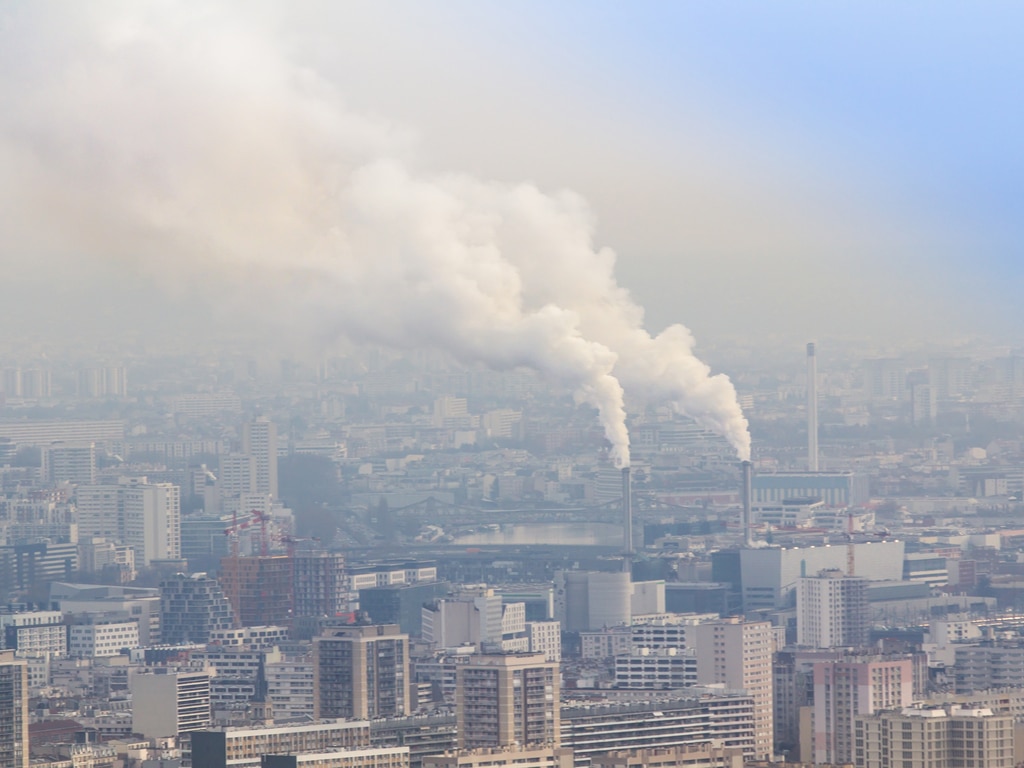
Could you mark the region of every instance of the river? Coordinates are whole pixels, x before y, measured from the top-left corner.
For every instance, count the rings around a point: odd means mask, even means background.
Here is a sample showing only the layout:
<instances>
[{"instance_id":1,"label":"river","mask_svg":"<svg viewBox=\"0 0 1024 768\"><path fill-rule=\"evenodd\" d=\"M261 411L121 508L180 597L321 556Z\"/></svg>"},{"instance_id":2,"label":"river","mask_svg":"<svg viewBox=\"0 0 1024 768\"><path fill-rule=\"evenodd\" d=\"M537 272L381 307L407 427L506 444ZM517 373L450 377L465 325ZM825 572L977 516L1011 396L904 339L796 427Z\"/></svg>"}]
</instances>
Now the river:
<instances>
[{"instance_id":1,"label":"river","mask_svg":"<svg viewBox=\"0 0 1024 768\"><path fill-rule=\"evenodd\" d=\"M623 543L622 526L609 523L522 523L502 525L498 530L483 530L458 536L454 543L458 545L482 546L509 545L553 545L621 547Z\"/></svg>"}]
</instances>

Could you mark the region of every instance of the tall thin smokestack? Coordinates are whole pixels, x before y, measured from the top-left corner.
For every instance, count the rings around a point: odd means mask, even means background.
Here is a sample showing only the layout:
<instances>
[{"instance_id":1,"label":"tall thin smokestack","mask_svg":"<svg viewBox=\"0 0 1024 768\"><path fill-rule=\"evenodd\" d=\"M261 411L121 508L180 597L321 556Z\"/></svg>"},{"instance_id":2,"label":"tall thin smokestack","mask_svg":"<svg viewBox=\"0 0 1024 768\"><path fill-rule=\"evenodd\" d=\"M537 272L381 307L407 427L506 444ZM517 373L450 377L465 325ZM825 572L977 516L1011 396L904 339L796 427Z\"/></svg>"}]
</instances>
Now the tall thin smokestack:
<instances>
[{"instance_id":1,"label":"tall thin smokestack","mask_svg":"<svg viewBox=\"0 0 1024 768\"><path fill-rule=\"evenodd\" d=\"M807 420L808 442L808 470L814 472L819 471L818 430L818 405L817 382L816 352L814 343L807 343Z\"/></svg>"},{"instance_id":2,"label":"tall thin smokestack","mask_svg":"<svg viewBox=\"0 0 1024 768\"><path fill-rule=\"evenodd\" d=\"M752 517L752 462L748 460L741 462L742 484L742 518L741 523L743 527L744 535L744 542L747 547L752 546L753 542Z\"/></svg>"},{"instance_id":3,"label":"tall thin smokestack","mask_svg":"<svg viewBox=\"0 0 1024 768\"><path fill-rule=\"evenodd\" d=\"M624 551L627 556L633 554L633 537L631 479L630 468L625 466L622 470L622 500L624 536Z\"/></svg>"}]
</instances>

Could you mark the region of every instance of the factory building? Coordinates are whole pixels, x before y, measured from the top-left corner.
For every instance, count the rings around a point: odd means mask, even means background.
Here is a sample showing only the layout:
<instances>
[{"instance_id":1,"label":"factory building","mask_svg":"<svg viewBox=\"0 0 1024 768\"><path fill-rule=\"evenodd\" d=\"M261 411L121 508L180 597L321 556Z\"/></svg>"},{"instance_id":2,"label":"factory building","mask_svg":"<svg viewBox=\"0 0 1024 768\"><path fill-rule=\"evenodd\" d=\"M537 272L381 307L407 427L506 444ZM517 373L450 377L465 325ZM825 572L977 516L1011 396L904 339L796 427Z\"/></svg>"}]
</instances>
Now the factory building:
<instances>
[{"instance_id":1,"label":"factory building","mask_svg":"<svg viewBox=\"0 0 1024 768\"><path fill-rule=\"evenodd\" d=\"M798 548L758 547L735 550L723 550L712 554L712 580L732 584L732 606L746 613L762 610L772 610L794 606L796 602L796 589L798 580L829 570L847 570L849 549L843 545ZM854 575L874 580L901 581L903 577L904 557L904 542L896 540L853 543Z\"/></svg>"}]
</instances>

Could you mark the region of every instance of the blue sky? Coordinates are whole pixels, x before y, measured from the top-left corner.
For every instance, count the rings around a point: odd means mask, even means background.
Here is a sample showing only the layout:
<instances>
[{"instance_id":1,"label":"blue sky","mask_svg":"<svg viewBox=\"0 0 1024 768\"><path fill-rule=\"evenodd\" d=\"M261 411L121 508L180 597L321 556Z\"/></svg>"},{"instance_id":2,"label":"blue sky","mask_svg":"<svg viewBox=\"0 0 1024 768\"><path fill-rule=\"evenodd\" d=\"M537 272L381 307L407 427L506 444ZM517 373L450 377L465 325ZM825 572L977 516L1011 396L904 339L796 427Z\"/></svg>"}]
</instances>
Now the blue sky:
<instances>
[{"instance_id":1,"label":"blue sky","mask_svg":"<svg viewBox=\"0 0 1024 768\"><path fill-rule=\"evenodd\" d=\"M808 195L825 194L838 218L880 215L890 218L904 241L883 259L895 272L919 276L923 270L948 289L984 294L990 328L1021 320L1013 301L1024 277L1024 225L1019 214L1024 198L1024 105L1019 94L1024 68L1018 32L1024 27L1024 6L1010 3L579 3L480 5L455 21L464 37L477 33L490 41L489 53L509 67L527 69L535 79L547 70L578 99L592 98L615 109L610 119L657 127L657 141L676 130L683 137L694 123L709 126L721 143L714 151L730 154L768 174L785 177L787 168L801 168L791 179L777 178L776 187L806 185ZM514 53L529 50L530 61L516 60Z\"/></svg>"}]
</instances>

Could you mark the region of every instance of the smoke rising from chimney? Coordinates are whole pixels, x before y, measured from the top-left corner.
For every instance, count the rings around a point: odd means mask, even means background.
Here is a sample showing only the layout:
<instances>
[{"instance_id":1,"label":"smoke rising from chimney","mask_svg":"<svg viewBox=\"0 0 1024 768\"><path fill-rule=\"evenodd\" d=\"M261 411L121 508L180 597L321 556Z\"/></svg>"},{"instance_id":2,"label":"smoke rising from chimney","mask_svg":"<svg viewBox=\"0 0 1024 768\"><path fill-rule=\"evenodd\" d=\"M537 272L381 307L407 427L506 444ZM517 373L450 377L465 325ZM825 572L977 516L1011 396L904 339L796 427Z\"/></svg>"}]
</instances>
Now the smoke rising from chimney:
<instances>
[{"instance_id":1,"label":"smoke rising from chimney","mask_svg":"<svg viewBox=\"0 0 1024 768\"><path fill-rule=\"evenodd\" d=\"M530 368L571 390L578 401L596 407L616 464L630 464L623 391L648 402L665 402L728 439L742 460L749 457L749 434L731 382L694 357L691 332L676 324L653 337L643 326L643 311L614 279L615 254L594 244L594 218L585 201L571 191L544 192L531 185L491 183L465 175L416 171L412 137L385 121L353 113L325 78L292 62L272 34L220 7L162 5L76 6L60 18L28 3L11 12L0 31L1 98L10 108L0 111L1 207L9 214L0 238L4 252L34 259L73 258L145 273L157 284L182 292L213 281L217 298L287 315L310 335L338 335L400 348L437 347L466 363L483 363L497 369Z\"/></svg>"}]
</instances>

